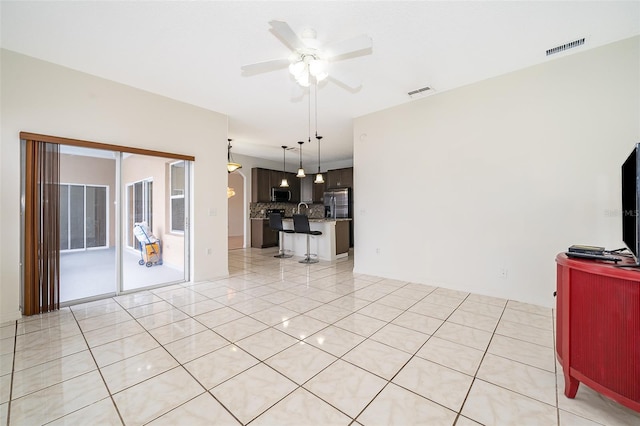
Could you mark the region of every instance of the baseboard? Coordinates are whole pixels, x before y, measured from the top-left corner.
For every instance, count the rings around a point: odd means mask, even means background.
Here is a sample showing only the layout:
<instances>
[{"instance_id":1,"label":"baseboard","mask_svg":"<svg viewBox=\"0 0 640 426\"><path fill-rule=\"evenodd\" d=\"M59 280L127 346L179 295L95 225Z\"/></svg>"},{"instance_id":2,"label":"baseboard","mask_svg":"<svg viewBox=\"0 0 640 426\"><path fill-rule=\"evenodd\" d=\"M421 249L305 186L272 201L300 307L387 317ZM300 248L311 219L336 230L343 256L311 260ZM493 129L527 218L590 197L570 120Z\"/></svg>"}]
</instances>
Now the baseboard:
<instances>
[{"instance_id":1,"label":"baseboard","mask_svg":"<svg viewBox=\"0 0 640 426\"><path fill-rule=\"evenodd\" d=\"M0 324L2 324L15 321L23 317L20 311L19 310L9 314L5 314L3 313L0 317Z\"/></svg>"}]
</instances>

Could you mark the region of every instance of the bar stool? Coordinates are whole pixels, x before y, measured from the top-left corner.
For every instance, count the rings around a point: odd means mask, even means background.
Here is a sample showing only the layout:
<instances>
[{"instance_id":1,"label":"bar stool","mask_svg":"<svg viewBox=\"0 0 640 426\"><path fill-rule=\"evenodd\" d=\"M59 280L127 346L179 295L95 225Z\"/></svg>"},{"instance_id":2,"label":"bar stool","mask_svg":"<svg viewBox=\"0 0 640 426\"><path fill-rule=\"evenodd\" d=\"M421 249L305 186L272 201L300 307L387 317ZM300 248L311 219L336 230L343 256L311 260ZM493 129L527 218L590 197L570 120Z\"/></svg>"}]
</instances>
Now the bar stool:
<instances>
[{"instance_id":1,"label":"bar stool","mask_svg":"<svg viewBox=\"0 0 640 426\"><path fill-rule=\"evenodd\" d=\"M269 213L269 225L271 229L283 233L283 234L279 234L279 254L273 257L280 258L289 258L294 256L291 254L285 254L284 245L284 234L286 233L294 233L294 230L284 230L282 222L282 216L278 213Z\"/></svg>"},{"instance_id":2,"label":"bar stool","mask_svg":"<svg viewBox=\"0 0 640 426\"><path fill-rule=\"evenodd\" d=\"M293 217L294 229L296 233L306 234L306 239L307 249L305 257L303 260L299 261L299 263L317 263L320 261L317 259L311 259L310 254L310 241L309 236L312 235L317 236L322 235L322 231L314 231L310 230L309 221L307 215L301 214L294 214Z\"/></svg>"}]
</instances>

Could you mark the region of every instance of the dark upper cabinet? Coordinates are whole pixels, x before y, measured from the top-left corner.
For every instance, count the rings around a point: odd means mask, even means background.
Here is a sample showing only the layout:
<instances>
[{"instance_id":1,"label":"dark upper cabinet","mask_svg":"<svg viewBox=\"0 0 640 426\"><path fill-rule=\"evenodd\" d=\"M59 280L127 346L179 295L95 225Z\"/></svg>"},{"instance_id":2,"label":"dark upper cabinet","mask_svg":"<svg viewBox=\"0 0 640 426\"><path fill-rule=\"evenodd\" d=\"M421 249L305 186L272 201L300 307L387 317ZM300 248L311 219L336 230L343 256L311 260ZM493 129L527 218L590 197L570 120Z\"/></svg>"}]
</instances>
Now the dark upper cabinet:
<instances>
[{"instance_id":1,"label":"dark upper cabinet","mask_svg":"<svg viewBox=\"0 0 640 426\"><path fill-rule=\"evenodd\" d=\"M291 198L290 202L295 203L299 203L301 199L301 179L296 177L296 174L292 173L288 173L289 189L291 193Z\"/></svg>"},{"instance_id":2,"label":"dark upper cabinet","mask_svg":"<svg viewBox=\"0 0 640 426\"><path fill-rule=\"evenodd\" d=\"M271 196L271 186L272 188L271 179L272 171L267 169L257 168L253 168L251 173L252 185L252 196L251 198L253 202L270 202Z\"/></svg>"},{"instance_id":3,"label":"dark upper cabinet","mask_svg":"<svg viewBox=\"0 0 640 426\"><path fill-rule=\"evenodd\" d=\"M313 203L321 203L321 205L324 201L324 194L326 187L327 180L328 178L326 172L324 175L325 179L325 183L320 184L312 183L312 199ZM315 180L315 176L314 174L314 178Z\"/></svg>"},{"instance_id":4,"label":"dark upper cabinet","mask_svg":"<svg viewBox=\"0 0 640 426\"><path fill-rule=\"evenodd\" d=\"M327 173L326 188L346 187L353 187L353 169L351 166L350 168L346 168L330 170Z\"/></svg>"},{"instance_id":5,"label":"dark upper cabinet","mask_svg":"<svg viewBox=\"0 0 640 426\"><path fill-rule=\"evenodd\" d=\"M280 187L280 185L282 181L283 176L283 172L281 171L274 170L270 170L270 175L271 187ZM287 175L287 179L289 179L288 177Z\"/></svg>"},{"instance_id":6,"label":"dark upper cabinet","mask_svg":"<svg viewBox=\"0 0 640 426\"><path fill-rule=\"evenodd\" d=\"M252 202L271 202L271 188L280 186L283 176L283 172L281 171L259 168L253 168L251 176L252 182L252 196L251 198ZM285 175L289 184L289 190L291 193L291 198L290 202L294 203L298 203L300 199L301 188L300 179L293 173L286 172Z\"/></svg>"}]
</instances>

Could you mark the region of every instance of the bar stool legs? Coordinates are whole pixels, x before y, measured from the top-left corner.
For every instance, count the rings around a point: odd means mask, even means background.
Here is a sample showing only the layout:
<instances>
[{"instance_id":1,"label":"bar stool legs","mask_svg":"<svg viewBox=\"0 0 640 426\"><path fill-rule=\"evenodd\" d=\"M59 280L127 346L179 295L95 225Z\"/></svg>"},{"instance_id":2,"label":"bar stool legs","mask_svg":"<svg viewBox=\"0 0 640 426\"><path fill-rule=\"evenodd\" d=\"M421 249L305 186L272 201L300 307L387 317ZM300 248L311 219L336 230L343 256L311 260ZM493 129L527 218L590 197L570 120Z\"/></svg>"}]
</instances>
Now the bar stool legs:
<instances>
[{"instance_id":1,"label":"bar stool legs","mask_svg":"<svg viewBox=\"0 0 640 426\"><path fill-rule=\"evenodd\" d=\"M287 254L285 253L284 244L284 238L285 232L280 230L279 234L280 238L279 239L279 253L273 257L277 258L289 258L293 257L293 254Z\"/></svg>"},{"instance_id":2,"label":"bar stool legs","mask_svg":"<svg viewBox=\"0 0 640 426\"><path fill-rule=\"evenodd\" d=\"M308 264L318 263L320 261L317 259L313 259L311 258L310 249L310 234L306 234L306 240L307 248L305 256L306 257L298 262Z\"/></svg>"},{"instance_id":3,"label":"bar stool legs","mask_svg":"<svg viewBox=\"0 0 640 426\"><path fill-rule=\"evenodd\" d=\"M306 215L298 214L294 214L293 216L294 228L294 232L299 233L306 234L306 238L307 248L305 258L298 262L309 264L313 263L317 263L320 261L317 259L312 259L310 253L310 235L322 235L322 232L318 231L311 231L308 218Z\"/></svg>"}]
</instances>

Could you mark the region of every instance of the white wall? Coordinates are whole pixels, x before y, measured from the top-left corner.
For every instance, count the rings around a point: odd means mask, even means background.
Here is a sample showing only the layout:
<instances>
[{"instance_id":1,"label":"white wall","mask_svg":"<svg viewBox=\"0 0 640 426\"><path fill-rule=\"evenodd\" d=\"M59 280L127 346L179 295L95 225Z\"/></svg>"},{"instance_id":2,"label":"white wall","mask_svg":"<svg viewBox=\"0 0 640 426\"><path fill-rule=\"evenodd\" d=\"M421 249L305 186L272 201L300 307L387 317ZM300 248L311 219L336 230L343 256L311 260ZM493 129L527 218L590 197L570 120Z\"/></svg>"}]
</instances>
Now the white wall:
<instances>
[{"instance_id":1,"label":"white wall","mask_svg":"<svg viewBox=\"0 0 640 426\"><path fill-rule=\"evenodd\" d=\"M19 317L20 280L19 275L20 237L19 224L20 186L20 149L19 132L23 131L191 155L195 156L192 225L198 231L192 233L192 278L196 281L228 274L227 259L227 199L226 194L227 116L210 111L8 51L1 49L1 115L2 119L0 151L0 242L0 323ZM212 249L211 256L206 254L207 247Z\"/></svg>"},{"instance_id":2,"label":"white wall","mask_svg":"<svg viewBox=\"0 0 640 426\"><path fill-rule=\"evenodd\" d=\"M640 142L640 37L636 37L603 47L555 59L547 63L358 118L354 124L354 178L358 193L355 202L355 272L383 276L550 306L554 305L555 255L574 243L600 245L611 249L621 247L620 192L620 166L636 142ZM501 270L506 270L506 277L500 277Z\"/></svg>"}]
</instances>

